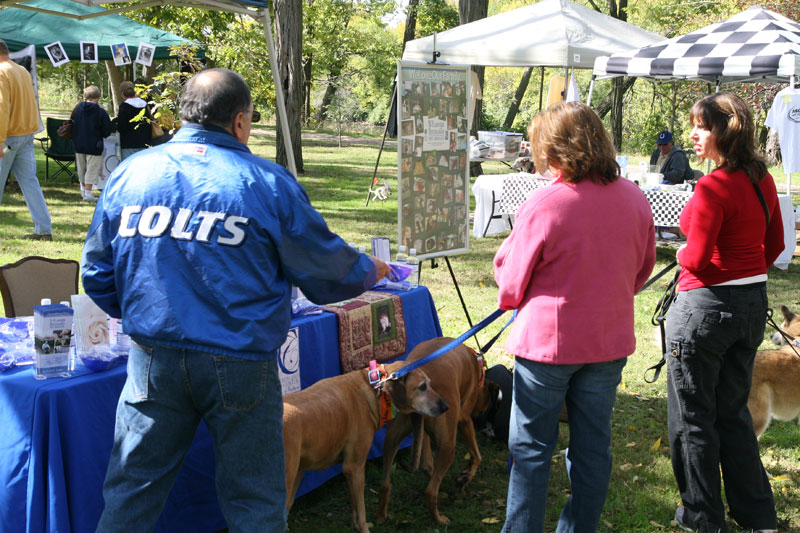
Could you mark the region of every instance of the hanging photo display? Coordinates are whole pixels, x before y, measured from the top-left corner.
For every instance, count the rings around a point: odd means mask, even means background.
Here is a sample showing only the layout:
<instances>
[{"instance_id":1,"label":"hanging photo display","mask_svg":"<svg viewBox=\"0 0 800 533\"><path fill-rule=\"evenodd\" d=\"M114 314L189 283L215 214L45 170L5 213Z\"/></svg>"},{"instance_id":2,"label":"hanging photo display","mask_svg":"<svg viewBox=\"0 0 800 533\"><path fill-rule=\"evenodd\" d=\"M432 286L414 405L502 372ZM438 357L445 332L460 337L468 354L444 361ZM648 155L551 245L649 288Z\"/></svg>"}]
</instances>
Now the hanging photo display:
<instances>
[{"instance_id":1,"label":"hanging photo display","mask_svg":"<svg viewBox=\"0 0 800 533\"><path fill-rule=\"evenodd\" d=\"M80 41L81 61L83 63L98 63L97 43L89 41Z\"/></svg>"},{"instance_id":2,"label":"hanging photo display","mask_svg":"<svg viewBox=\"0 0 800 533\"><path fill-rule=\"evenodd\" d=\"M138 48L138 50L136 58L136 62L146 66L151 66L155 52L155 46L148 43L140 42Z\"/></svg>"},{"instance_id":3,"label":"hanging photo display","mask_svg":"<svg viewBox=\"0 0 800 533\"><path fill-rule=\"evenodd\" d=\"M116 66L120 66L130 64L131 62L130 54L129 54L127 46L125 43L111 44L110 47L114 63Z\"/></svg>"},{"instance_id":4,"label":"hanging photo display","mask_svg":"<svg viewBox=\"0 0 800 533\"><path fill-rule=\"evenodd\" d=\"M70 61L60 41L57 41L52 43L44 46L45 50L51 62L54 67L58 67Z\"/></svg>"},{"instance_id":5,"label":"hanging photo display","mask_svg":"<svg viewBox=\"0 0 800 533\"><path fill-rule=\"evenodd\" d=\"M468 141L467 100L469 78L467 66L426 64L400 61L398 65L398 218L399 243L416 250L421 259L459 253L468 251Z\"/></svg>"}]
</instances>

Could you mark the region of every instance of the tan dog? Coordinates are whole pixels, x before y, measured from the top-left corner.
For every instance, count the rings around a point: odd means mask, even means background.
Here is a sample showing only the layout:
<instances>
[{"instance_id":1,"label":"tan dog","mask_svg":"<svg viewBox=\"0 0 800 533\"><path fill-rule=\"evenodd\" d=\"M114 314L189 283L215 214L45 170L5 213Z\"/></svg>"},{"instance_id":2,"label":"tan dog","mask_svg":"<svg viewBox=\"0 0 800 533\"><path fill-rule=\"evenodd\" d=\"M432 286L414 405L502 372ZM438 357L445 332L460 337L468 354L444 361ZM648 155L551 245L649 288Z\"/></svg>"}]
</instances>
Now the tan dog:
<instances>
[{"instance_id":1,"label":"tan dog","mask_svg":"<svg viewBox=\"0 0 800 533\"><path fill-rule=\"evenodd\" d=\"M491 390L485 383L479 386L483 373L483 362L478 360L474 351L464 345L460 345L422 367L430 378L430 384L451 408L440 417L400 415L387 424L383 453L384 461L384 476L375 520L380 523L386 519L389 498L391 491L391 468L400 442L413 431L415 436L411 470L415 470L418 464L421 449L425 447L424 468L430 475L430 481L424 493L432 519L438 524L449 525L449 519L438 512L438 494L441 483L453 460L458 431L469 451L470 459L467 468L459 477L458 482L462 489L473 478L481 461L471 416L487 409L490 402ZM419 344L409 355L406 362L419 360L450 342L452 338L436 338ZM434 460L431 454L431 444L437 453Z\"/></svg>"},{"instance_id":2,"label":"tan dog","mask_svg":"<svg viewBox=\"0 0 800 533\"><path fill-rule=\"evenodd\" d=\"M800 415L800 358L779 334L775 333L772 338L772 342L782 347L776 350L762 350L757 352L754 364L751 390L749 395L748 406L752 416L755 433L759 438L766 429L773 417L785 421L793 420ZM785 319L780 328L793 338L800 338L800 318L782 305L780 309Z\"/></svg>"},{"instance_id":3,"label":"tan dog","mask_svg":"<svg viewBox=\"0 0 800 533\"><path fill-rule=\"evenodd\" d=\"M286 466L287 500L287 512L291 509L303 472L310 470L319 471L341 462L342 470L348 484L353 517L353 528L359 532L368 533L364 501L365 465L375 433L379 426L379 397L368 381L368 371L364 369L321 380L304 390L284 396L283 428ZM434 390L426 373L421 369L416 369L400 379L387 381L383 387L400 413L421 413L434 418L447 411L448 405ZM385 365L389 375L405 365L405 361Z\"/></svg>"}]
</instances>

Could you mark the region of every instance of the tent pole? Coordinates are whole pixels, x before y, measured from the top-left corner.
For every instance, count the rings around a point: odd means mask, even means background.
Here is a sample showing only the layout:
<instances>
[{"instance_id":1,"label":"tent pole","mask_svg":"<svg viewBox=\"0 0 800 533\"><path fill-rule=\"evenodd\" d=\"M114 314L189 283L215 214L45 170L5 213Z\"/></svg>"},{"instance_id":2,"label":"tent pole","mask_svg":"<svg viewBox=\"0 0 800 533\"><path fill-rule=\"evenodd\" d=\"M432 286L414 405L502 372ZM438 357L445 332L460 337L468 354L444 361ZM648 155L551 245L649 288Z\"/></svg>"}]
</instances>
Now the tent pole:
<instances>
[{"instance_id":1,"label":"tent pole","mask_svg":"<svg viewBox=\"0 0 800 533\"><path fill-rule=\"evenodd\" d=\"M543 66L541 67L540 86L539 108L539 112L541 112L543 103L543 95L544 75L545 67Z\"/></svg>"},{"instance_id":2,"label":"tent pole","mask_svg":"<svg viewBox=\"0 0 800 533\"><path fill-rule=\"evenodd\" d=\"M591 78L590 86L589 88L587 100L587 106L591 107L591 103L596 77L597 76L593 74Z\"/></svg>"},{"instance_id":3,"label":"tent pole","mask_svg":"<svg viewBox=\"0 0 800 533\"><path fill-rule=\"evenodd\" d=\"M296 179L297 173L291 136L288 124L283 92L279 79L279 74L271 27L271 19L268 8L260 9L261 19L268 48L273 81L276 93L276 106L278 110L279 119L279 123L284 140L284 145L287 155L288 169Z\"/></svg>"}]
</instances>

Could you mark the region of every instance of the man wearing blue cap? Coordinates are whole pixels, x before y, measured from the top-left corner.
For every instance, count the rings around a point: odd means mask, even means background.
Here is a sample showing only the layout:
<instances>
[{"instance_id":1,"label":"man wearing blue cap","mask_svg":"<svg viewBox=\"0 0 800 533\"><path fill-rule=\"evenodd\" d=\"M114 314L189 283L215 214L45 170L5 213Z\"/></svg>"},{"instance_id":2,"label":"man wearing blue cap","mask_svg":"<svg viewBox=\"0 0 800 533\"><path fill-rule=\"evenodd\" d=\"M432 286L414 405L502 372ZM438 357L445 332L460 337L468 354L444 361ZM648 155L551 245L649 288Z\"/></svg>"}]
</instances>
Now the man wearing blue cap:
<instances>
[{"instance_id":1,"label":"man wearing blue cap","mask_svg":"<svg viewBox=\"0 0 800 533\"><path fill-rule=\"evenodd\" d=\"M650 165L658 165L663 176L662 184L679 184L687 180L693 179L693 172L689 164L688 158L683 150L678 146L674 145L672 134L666 130L659 133L657 137L657 147L652 154L650 160Z\"/></svg>"}]
</instances>

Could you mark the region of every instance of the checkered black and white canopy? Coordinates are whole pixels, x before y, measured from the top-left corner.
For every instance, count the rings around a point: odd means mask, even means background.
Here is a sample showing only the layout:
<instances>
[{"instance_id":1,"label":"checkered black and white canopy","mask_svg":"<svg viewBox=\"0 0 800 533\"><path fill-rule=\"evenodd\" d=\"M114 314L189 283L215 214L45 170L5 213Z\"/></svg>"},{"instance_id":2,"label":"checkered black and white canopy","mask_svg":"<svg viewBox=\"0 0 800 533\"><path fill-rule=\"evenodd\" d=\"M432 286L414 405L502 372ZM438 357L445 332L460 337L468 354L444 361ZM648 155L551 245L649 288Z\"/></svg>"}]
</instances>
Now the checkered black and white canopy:
<instances>
[{"instance_id":1,"label":"checkered black and white canopy","mask_svg":"<svg viewBox=\"0 0 800 533\"><path fill-rule=\"evenodd\" d=\"M735 82L760 81L786 81L789 77L800 75L800 24L774 12L755 6L730 18L687 34L638 49L596 59L593 72L596 77L632 76L659 79L686 79L703 80L720 84Z\"/></svg>"}]
</instances>

